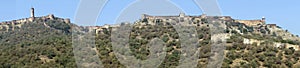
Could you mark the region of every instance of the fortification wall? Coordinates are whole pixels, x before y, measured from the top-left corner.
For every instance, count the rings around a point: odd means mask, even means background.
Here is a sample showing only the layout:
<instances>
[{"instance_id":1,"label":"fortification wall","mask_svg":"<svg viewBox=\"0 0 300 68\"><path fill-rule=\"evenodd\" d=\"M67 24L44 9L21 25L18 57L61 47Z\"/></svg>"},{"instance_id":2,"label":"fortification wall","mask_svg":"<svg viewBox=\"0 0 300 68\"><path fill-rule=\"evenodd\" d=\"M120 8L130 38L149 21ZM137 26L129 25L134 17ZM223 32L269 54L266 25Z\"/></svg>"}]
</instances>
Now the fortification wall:
<instances>
[{"instance_id":1,"label":"fortification wall","mask_svg":"<svg viewBox=\"0 0 300 68\"><path fill-rule=\"evenodd\" d=\"M0 25L0 30L2 31L6 31L7 32L9 30L14 30L16 28L21 28L23 24L34 22L36 20L43 20L41 21L46 22L48 20L57 20L61 22L70 23L71 23L69 18L64 19L60 18L56 18L53 14L48 14L50 15L39 17L35 17L25 18L16 20L1 22Z\"/></svg>"},{"instance_id":2,"label":"fortification wall","mask_svg":"<svg viewBox=\"0 0 300 68\"><path fill-rule=\"evenodd\" d=\"M256 26L260 24L262 25L266 23L265 22L261 20L236 20L236 22L242 23L248 26Z\"/></svg>"}]
</instances>

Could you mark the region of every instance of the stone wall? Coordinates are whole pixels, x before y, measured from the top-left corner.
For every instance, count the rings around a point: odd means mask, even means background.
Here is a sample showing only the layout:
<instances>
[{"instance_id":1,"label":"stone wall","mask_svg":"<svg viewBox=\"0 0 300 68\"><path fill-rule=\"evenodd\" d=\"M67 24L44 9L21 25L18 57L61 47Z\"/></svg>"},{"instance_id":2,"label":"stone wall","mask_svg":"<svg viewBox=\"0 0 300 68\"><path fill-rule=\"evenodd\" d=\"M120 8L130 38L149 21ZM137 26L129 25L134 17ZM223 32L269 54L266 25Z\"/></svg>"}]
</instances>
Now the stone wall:
<instances>
[{"instance_id":1,"label":"stone wall","mask_svg":"<svg viewBox=\"0 0 300 68\"><path fill-rule=\"evenodd\" d=\"M299 45L294 45L286 43L274 42L274 44L272 46L280 48L292 48L296 50L299 50L300 49ZM264 40L260 40L250 39L244 38L243 43L244 44L250 44L251 45L255 43L258 45L261 45L262 42L266 42Z\"/></svg>"},{"instance_id":2,"label":"stone wall","mask_svg":"<svg viewBox=\"0 0 300 68\"><path fill-rule=\"evenodd\" d=\"M243 23L244 24L248 26L252 26L263 25L265 24L265 22L261 20L235 20L235 22Z\"/></svg>"}]
</instances>

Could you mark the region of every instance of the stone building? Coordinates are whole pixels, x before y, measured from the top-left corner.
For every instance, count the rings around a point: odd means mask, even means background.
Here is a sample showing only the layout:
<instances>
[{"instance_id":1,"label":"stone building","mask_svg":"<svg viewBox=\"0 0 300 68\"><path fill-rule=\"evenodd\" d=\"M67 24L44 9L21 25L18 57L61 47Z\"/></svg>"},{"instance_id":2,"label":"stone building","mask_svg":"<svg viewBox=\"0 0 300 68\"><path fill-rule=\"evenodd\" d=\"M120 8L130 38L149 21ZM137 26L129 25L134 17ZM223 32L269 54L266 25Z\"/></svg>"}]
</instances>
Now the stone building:
<instances>
[{"instance_id":1,"label":"stone building","mask_svg":"<svg viewBox=\"0 0 300 68\"><path fill-rule=\"evenodd\" d=\"M267 27L270 28L276 28L278 26L275 24L267 24Z\"/></svg>"},{"instance_id":2,"label":"stone building","mask_svg":"<svg viewBox=\"0 0 300 68\"><path fill-rule=\"evenodd\" d=\"M248 26L254 26L261 25L265 25L266 24L265 21L266 18L264 17L260 20L235 20L235 22L236 22L242 23Z\"/></svg>"},{"instance_id":3,"label":"stone building","mask_svg":"<svg viewBox=\"0 0 300 68\"><path fill-rule=\"evenodd\" d=\"M181 13L177 16L152 16L144 14L142 14L142 17L141 17L143 21L142 25L143 24L145 24L145 22L150 25L163 24L167 25L171 24L175 24L190 25L196 25L200 23L202 18L206 18L207 16L205 14L198 16L189 16L184 14L186 13ZM165 23L160 23L163 22Z\"/></svg>"},{"instance_id":4,"label":"stone building","mask_svg":"<svg viewBox=\"0 0 300 68\"><path fill-rule=\"evenodd\" d=\"M63 20L65 21L63 22L67 23L71 23L69 18L67 18Z\"/></svg>"},{"instance_id":5,"label":"stone building","mask_svg":"<svg viewBox=\"0 0 300 68\"><path fill-rule=\"evenodd\" d=\"M54 15L53 14L49 14L48 17L50 20L54 20Z\"/></svg>"}]
</instances>

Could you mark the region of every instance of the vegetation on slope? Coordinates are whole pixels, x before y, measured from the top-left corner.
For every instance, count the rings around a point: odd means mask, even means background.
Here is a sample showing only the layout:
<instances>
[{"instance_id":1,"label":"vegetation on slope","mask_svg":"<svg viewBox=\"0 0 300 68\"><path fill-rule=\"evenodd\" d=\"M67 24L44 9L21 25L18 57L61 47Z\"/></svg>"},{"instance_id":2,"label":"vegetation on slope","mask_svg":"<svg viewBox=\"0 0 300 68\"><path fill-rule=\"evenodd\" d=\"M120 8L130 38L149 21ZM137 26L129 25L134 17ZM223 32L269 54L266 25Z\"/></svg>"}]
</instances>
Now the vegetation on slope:
<instances>
[{"instance_id":1,"label":"vegetation on slope","mask_svg":"<svg viewBox=\"0 0 300 68\"><path fill-rule=\"evenodd\" d=\"M55 27L48 28L41 22L36 22L24 24L21 29L16 29L13 31L4 32L0 34L0 49L1 53L0 54L0 66L1 68L20 67L26 67L30 68L35 67L41 68L39 67L75 67L75 60L73 57L71 42L71 38L69 29L66 29L70 27L71 26L65 23L53 20L51 21L44 22L49 25L55 25ZM64 25L56 25L57 23L62 24ZM63 30L58 28L63 27Z\"/></svg>"}]
</instances>

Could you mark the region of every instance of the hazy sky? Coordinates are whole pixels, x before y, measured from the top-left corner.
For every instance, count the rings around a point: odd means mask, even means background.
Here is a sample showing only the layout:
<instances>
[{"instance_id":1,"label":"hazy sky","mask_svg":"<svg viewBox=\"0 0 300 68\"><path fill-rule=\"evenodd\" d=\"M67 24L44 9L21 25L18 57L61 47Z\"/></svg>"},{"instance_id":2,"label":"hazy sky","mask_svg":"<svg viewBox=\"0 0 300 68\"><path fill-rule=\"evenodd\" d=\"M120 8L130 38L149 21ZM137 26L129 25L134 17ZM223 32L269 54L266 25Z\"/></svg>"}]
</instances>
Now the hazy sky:
<instances>
[{"instance_id":1,"label":"hazy sky","mask_svg":"<svg viewBox=\"0 0 300 68\"><path fill-rule=\"evenodd\" d=\"M285 29L287 29L293 33L296 34L300 35L300 24L299 19L300 13L300 0L218 0L219 5L221 9L222 14L227 16L231 16L236 19L259 19L263 16L267 18L267 23L271 24L272 23L277 24ZM77 8L79 4L80 0L6 0L2 0L0 3L0 21L8 21L16 19L25 18L30 16L29 12L31 7L35 7L36 16L44 16L49 14L53 14L58 17L65 18L71 18L72 21L74 21L74 17L76 13ZM110 0L105 7L104 6L103 12L100 13L97 23L98 25L109 24L113 24L117 17L121 12L121 11L135 0ZM199 8L193 1L194 0L171 0L175 4L181 8L185 11L187 15L198 15L202 14L202 12ZM155 6L160 6L158 5L152 5Z\"/></svg>"}]
</instances>

